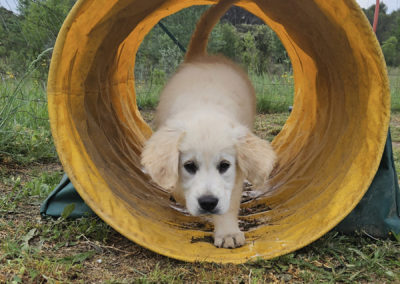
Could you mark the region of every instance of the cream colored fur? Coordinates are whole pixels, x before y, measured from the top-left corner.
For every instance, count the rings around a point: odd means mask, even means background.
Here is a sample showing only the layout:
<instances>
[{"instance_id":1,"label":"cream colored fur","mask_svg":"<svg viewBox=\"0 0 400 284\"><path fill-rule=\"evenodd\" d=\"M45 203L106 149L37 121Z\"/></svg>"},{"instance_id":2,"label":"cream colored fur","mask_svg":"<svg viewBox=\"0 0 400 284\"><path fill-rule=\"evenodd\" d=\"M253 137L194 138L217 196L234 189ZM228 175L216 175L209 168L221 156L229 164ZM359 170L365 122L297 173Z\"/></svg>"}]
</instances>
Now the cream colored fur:
<instances>
[{"instance_id":1,"label":"cream colored fur","mask_svg":"<svg viewBox=\"0 0 400 284\"><path fill-rule=\"evenodd\" d=\"M243 182L246 178L257 187L265 187L275 160L275 154L269 143L257 137L251 132L255 114L255 95L254 90L246 74L230 61L222 57L210 56L209 57L202 48L195 53L189 52L185 62L167 84L162 92L156 114L156 131L145 145L142 155L142 164L147 172L156 183L165 188L171 190L178 202L185 204L189 212L193 215L211 214L214 225L214 243L217 247L232 248L244 245L246 239L238 226L238 217ZM215 12L206 12L206 16L220 17L233 1L224 0L212 8ZM217 200L216 206L209 210L210 201L205 202L205 197L211 197L213 201ZM204 35L199 40L194 34L191 46L197 41L201 41L200 46L204 46ZM213 19L208 22L213 25L217 20ZM200 22L204 25L204 16ZM218 14L214 9L220 9Z\"/></svg>"}]
</instances>

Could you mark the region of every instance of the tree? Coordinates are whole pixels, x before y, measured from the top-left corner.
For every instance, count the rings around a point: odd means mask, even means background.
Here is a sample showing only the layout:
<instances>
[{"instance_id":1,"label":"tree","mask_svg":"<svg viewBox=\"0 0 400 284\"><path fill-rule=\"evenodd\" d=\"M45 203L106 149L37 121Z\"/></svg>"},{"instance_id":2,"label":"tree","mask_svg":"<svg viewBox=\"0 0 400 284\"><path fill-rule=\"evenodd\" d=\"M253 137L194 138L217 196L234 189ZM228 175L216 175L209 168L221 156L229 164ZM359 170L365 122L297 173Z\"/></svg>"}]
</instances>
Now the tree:
<instances>
[{"instance_id":1,"label":"tree","mask_svg":"<svg viewBox=\"0 0 400 284\"><path fill-rule=\"evenodd\" d=\"M71 8L76 1L74 0L65 0L61 1L57 0L39 0L35 1L19 0L19 4L18 9L21 16L21 34L25 39L27 44L22 50L26 64L30 64L40 54L45 50L54 46L58 33L65 18ZM48 54L40 63L42 71L47 70L51 54Z\"/></svg>"},{"instance_id":2,"label":"tree","mask_svg":"<svg viewBox=\"0 0 400 284\"><path fill-rule=\"evenodd\" d=\"M391 36L390 38L383 43L382 48L383 53L387 64L388 65L394 66L399 64L399 57L397 48L398 46L398 40L395 36Z\"/></svg>"},{"instance_id":3,"label":"tree","mask_svg":"<svg viewBox=\"0 0 400 284\"><path fill-rule=\"evenodd\" d=\"M38 0L34 1L30 0L18 0L18 7L19 15L0 7L0 59L1 67L0 72L4 72L4 69L10 69L15 74L24 74L32 62L45 50L54 46L57 35L66 16L76 0ZM50 59L51 53L47 53L38 63L41 75L46 76Z\"/></svg>"},{"instance_id":4,"label":"tree","mask_svg":"<svg viewBox=\"0 0 400 284\"><path fill-rule=\"evenodd\" d=\"M398 15L397 11L390 14L387 14L388 7L383 3L380 3L379 10L379 15L377 28L376 33L378 39L381 44L392 36L397 24ZM371 5L368 9L363 9L364 12L372 26L374 17L375 9L375 5Z\"/></svg>"},{"instance_id":5,"label":"tree","mask_svg":"<svg viewBox=\"0 0 400 284\"><path fill-rule=\"evenodd\" d=\"M0 76L4 78L4 74L9 73L14 73L14 70L18 64L18 63L14 60L18 58L17 54L19 53L18 50L23 47L26 43L24 38L20 36L20 31L21 29L19 23L20 17L16 15L10 11L0 6L0 72Z\"/></svg>"}]
</instances>

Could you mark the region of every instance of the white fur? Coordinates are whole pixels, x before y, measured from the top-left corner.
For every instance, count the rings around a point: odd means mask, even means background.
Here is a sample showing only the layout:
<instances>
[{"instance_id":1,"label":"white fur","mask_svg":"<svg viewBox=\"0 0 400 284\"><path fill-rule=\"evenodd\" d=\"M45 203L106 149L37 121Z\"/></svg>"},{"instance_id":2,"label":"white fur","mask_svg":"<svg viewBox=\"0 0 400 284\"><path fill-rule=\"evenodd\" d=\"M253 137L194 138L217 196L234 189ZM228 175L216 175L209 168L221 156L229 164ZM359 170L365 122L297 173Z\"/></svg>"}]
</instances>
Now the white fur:
<instances>
[{"instance_id":1,"label":"white fur","mask_svg":"<svg viewBox=\"0 0 400 284\"><path fill-rule=\"evenodd\" d=\"M212 212L215 229L214 234L214 244L219 247L232 248L245 244L244 234L239 230L237 217L240 204L241 192L245 177L257 187L264 186L274 164L275 154L269 143L251 133L255 112L255 99L254 90L246 75L237 67L229 61L220 57L206 56L184 64L170 80L161 94L160 101L156 114L156 122L157 130L147 142L142 153L142 164L153 180L161 186L171 190L177 200L185 205L192 215L200 215L206 213L199 204L199 197L212 196L219 200ZM198 168L194 175L185 169L185 164L189 161L194 162ZM229 163L229 167L223 174L217 169L222 161Z\"/></svg>"}]
</instances>

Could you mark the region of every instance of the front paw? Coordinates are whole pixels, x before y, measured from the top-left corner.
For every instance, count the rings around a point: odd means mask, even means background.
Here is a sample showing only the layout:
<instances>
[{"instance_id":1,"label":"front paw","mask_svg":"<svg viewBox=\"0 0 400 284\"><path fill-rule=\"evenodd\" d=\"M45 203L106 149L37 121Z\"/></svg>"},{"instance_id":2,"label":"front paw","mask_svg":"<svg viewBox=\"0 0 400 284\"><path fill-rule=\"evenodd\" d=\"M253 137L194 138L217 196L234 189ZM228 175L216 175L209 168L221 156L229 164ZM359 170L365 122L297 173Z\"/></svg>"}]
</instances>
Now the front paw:
<instances>
[{"instance_id":1,"label":"front paw","mask_svg":"<svg viewBox=\"0 0 400 284\"><path fill-rule=\"evenodd\" d=\"M236 248L244 245L245 243L245 237L243 232L240 231L238 232L226 234L215 234L214 237L214 245L219 248Z\"/></svg>"}]
</instances>

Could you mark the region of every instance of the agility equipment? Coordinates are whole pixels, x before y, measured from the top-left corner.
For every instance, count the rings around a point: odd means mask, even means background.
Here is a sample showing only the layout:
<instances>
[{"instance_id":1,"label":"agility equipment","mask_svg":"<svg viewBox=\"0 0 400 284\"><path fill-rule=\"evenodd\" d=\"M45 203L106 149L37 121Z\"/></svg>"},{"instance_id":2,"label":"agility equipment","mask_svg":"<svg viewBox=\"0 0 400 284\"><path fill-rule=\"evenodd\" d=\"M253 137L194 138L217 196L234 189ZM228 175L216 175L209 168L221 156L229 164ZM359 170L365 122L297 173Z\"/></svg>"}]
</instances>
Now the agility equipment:
<instances>
[{"instance_id":1,"label":"agility equipment","mask_svg":"<svg viewBox=\"0 0 400 284\"><path fill-rule=\"evenodd\" d=\"M383 57L378 43L367 20L354 0L327 0L279 1L273 0L241 1L237 4L262 19L276 32L289 54L293 67L295 86L294 108L287 122L272 144L277 151L279 159L271 181L273 190L262 198L251 200L243 204L242 224L246 229L246 245L236 249L217 249L207 240L212 234L207 223L175 209L168 193L151 182L141 169L140 155L143 144L153 132L140 116L135 99L134 74L135 55L144 36L163 18L189 6L214 4L214 1L176 0L80 0L73 8L60 31L53 54L48 81L48 98L51 127L59 156L66 172L81 196L94 212L120 233L135 242L158 253L181 260L240 263L257 258L267 259L296 250L314 241L330 230L352 211L369 187L376 172L383 153L389 123L390 107L389 85Z\"/></svg>"}]
</instances>

